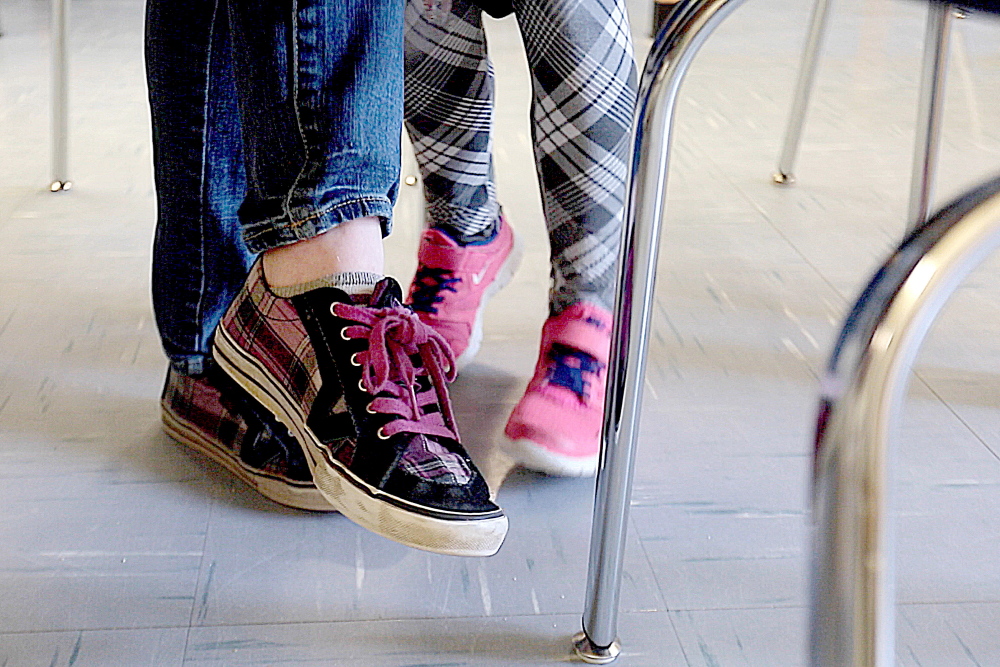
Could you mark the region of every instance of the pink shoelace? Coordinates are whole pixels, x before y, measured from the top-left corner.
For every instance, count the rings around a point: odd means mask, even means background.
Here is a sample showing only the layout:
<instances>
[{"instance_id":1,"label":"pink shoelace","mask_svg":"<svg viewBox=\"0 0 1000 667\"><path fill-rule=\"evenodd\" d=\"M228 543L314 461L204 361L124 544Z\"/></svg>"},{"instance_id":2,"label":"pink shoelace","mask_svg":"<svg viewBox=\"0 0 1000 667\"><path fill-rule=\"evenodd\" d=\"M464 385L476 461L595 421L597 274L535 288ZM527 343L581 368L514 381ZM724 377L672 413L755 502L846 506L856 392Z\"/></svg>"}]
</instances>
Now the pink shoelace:
<instances>
[{"instance_id":1,"label":"pink shoelace","mask_svg":"<svg viewBox=\"0 0 1000 667\"><path fill-rule=\"evenodd\" d=\"M333 305L333 313L340 318L358 323L344 328L343 335L350 339L366 339L370 345L367 350L356 354L352 362L362 366L362 385L367 392L375 397L369 406L369 411L399 416L381 429L381 435L386 438L400 432L419 433L458 440L458 434L448 425L455 423L447 396L439 397L436 389L455 379L457 372L451 347L440 334L419 320L415 314L405 307L375 308L337 303ZM430 388L417 393L417 381L420 376L429 376ZM424 414L423 408L440 402L440 410ZM421 366L415 367L411 356L420 356ZM391 396L375 396L385 392Z\"/></svg>"}]
</instances>

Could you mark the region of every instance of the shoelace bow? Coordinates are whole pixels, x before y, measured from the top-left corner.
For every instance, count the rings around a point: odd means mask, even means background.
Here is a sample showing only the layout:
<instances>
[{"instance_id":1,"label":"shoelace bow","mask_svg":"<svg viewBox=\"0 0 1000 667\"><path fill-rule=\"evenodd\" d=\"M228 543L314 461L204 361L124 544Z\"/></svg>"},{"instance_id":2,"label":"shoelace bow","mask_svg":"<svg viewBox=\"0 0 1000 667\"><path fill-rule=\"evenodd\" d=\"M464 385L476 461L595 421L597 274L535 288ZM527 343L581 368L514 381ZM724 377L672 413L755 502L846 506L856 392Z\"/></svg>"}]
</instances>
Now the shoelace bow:
<instances>
[{"instance_id":1,"label":"shoelace bow","mask_svg":"<svg viewBox=\"0 0 1000 667\"><path fill-rule=\"evenodd\" d=\"M454 380L457 373L453 354L447 342L438 332L421 322L413 312L402 306L381 309L338 303L333 306L333 313L343 319L358 323L345 328L344 335L351 339L367 338L368 349L357 354L357 362L362 368L362 383L366 391L374 397L369 408L376 413L398 415L382 428L384 438L402 432L439 436L458 440L458 435L447 425L455 423L447 398L439 399L436 388ZM420 376L429 376L431 386L425 391L417 392L417 381ZM440 410L425 415L422 408L440 402ZM421 361L420 367L415 367L411 357L418 355ZM391 396L377 396L384 392Z\"/></svg>"},{"instance_id":2,"label":"shoelace bow","mask_svg":"<svg viewBox=\"0 0 1000 667\"><path fill-rule=\"evenodd\" d=\"M443 290L457 292L454 284L460 282L461 278L456 278L451 270L422 266L417 271L414 282L416 286L411 295L412 307L416 310L431 313L438 312L434 305L441 302L444 298L439 294Z\"/></svg>"}]
</instances>

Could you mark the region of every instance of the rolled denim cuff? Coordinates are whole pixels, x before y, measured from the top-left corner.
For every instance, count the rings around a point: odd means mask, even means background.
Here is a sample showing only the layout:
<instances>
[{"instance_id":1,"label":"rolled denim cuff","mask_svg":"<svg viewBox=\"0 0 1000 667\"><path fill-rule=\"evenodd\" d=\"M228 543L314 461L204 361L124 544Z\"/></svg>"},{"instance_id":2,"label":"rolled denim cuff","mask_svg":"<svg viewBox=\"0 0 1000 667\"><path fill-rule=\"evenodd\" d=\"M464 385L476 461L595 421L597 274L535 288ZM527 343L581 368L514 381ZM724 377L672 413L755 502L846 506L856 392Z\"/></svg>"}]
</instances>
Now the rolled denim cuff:
<instances>
[{"instance_id":1,"label":"rolled denim cuff","mask_svg":"<svg viewBox=\"0 0 1000 667\"><path fill-rule=\"evenodd\" d=\"M304 215L283 220L267 220L246 225L244 229L244 239L250 252L255 253L309 239L331 229L344 222L365 217L379 217L384 238L391 232L393 204L387 196L363 196L347 200Z\"/></svg>"}]
</instances>

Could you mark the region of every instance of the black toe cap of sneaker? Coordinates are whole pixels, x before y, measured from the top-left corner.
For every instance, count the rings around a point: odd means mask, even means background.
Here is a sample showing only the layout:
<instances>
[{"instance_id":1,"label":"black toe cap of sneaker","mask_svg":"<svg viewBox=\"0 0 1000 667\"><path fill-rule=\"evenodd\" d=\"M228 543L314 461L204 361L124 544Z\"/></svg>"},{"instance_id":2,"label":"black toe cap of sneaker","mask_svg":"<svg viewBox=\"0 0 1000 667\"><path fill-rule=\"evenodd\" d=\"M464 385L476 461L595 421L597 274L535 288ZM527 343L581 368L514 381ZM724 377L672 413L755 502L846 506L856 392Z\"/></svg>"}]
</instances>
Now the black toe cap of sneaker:
<instances>
[{"instance_id":1,"label":"black toe cap of sneaker","mask_svg":"<svg viewBox=\"0 0 1000 667\"><path fill-rule=\"evenodd\" d=\"M501 508L491 501L488 487L481 475L475 472L472 479L465 485L439 483L423 479L398 469L391 474L383 490L397 497L418 505L434 510L467 514L501 514Z\"/></svg>"}]
</instances>

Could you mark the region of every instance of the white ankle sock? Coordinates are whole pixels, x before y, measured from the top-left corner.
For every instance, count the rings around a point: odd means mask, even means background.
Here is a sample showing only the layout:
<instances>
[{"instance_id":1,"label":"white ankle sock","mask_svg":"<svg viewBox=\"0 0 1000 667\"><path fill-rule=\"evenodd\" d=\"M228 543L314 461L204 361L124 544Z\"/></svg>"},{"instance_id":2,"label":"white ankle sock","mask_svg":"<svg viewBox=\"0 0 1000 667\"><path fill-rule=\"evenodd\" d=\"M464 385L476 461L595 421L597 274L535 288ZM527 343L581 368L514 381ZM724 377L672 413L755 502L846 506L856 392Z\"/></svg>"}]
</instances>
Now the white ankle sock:
<instances>
[{"instance_id":1,"label":"white ankle sock","mask_svg":"<svg viewBox=\"0 0 1000 667\"><path fill-rule=\"evenodd\" d=\"M383 275L367 272L341 272L300 284L282 287L271 287L271 291L277 296L284 298L290 298L321 287L335 287L353 296L371 294L376 284L383 279Z\"/></svg>"}]
</instances>

